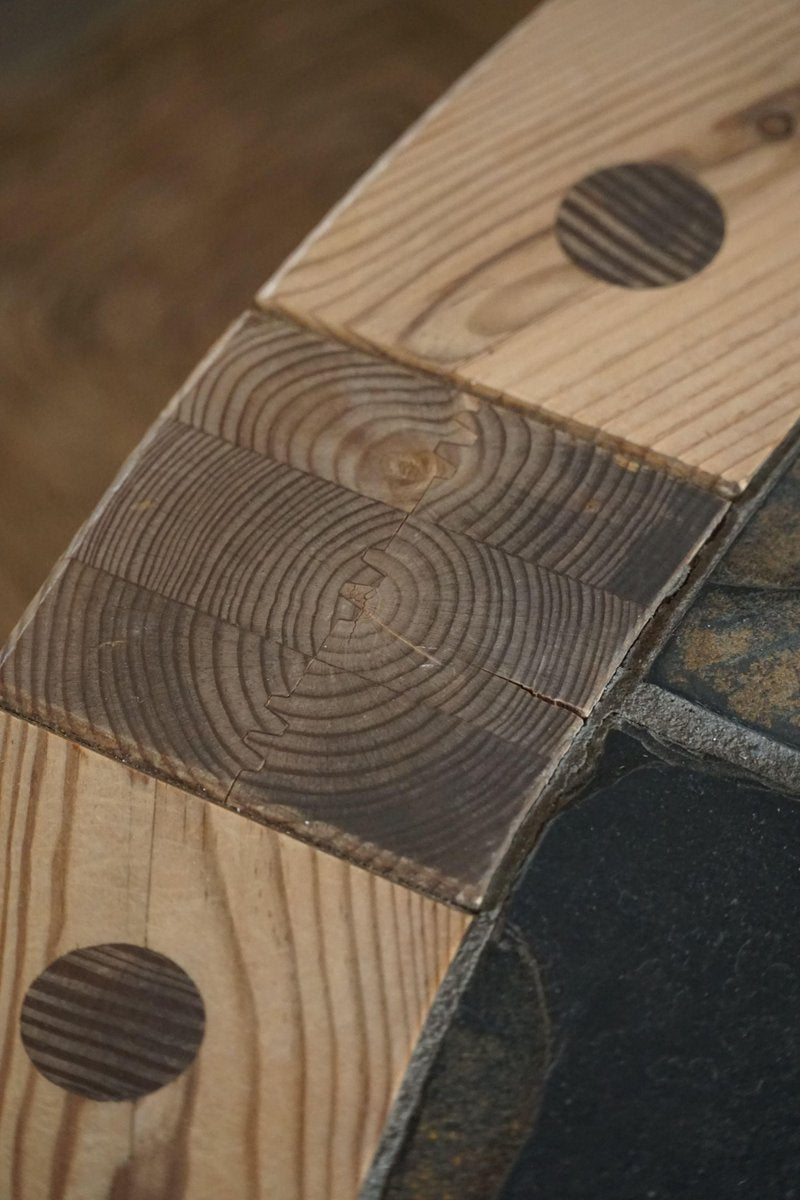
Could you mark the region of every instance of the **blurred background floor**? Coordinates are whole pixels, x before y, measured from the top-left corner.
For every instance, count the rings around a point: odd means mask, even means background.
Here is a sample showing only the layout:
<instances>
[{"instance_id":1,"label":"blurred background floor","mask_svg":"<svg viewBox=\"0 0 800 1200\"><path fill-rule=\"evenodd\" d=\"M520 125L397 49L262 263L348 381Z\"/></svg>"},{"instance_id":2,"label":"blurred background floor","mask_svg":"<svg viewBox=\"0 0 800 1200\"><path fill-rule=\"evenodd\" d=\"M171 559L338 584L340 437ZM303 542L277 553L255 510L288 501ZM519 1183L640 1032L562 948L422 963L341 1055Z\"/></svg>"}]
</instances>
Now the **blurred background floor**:
<instances>
[{"instance_id":1,"label":"blurred background floor","mask_svg":"<svg viewBox=\"0 0 800 1200\"><path fill-rule=\"evenodd\" d=\"M130 451L187 372L295 245L352 183L439 94L534 5L529 0L154 0L4 0L0 93L0 642Z\"/></svg>"}]
</instances>

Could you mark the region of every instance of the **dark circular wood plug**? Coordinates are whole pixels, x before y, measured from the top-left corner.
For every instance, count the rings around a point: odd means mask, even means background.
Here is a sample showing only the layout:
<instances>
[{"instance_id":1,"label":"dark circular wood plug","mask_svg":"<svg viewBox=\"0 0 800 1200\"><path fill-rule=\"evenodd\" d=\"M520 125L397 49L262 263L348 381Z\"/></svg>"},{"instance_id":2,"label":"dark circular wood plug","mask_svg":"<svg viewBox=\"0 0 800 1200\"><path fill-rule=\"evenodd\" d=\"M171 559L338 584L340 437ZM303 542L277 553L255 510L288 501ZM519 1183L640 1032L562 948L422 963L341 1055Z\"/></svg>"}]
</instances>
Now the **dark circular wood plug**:
<instances>
[{"instance_id":1,"label":"dark circular wood plug","mask_svg":"<svg viewBox=\"0 0 800 1200\"><path fill-rule=\"evenodd\" d=\"M21 1038L34 1065L47 1079L70 1092L94 1100L130 1100L156 1090L184 1071L195 1057L203 1037L205 1018L203 1001L192 979L171 959L140 946L125 944L104 944L77 949L55 960L32 982L25 996L21 1013Z\"/></svg>"},{"instance_id":2,"label":"dark circular wood plug","mask_svg":"<svg viewBox=\"0 0 800 1200\"><path fill-rule=\"evenodd\" d=\"M657 287L679 283L698 273L715 257L723 241L725 230L724 212L714 196L692 178L670 166L657 163L630 163L595 171L570 188L562 200L556 222L556 234L563 250L579 267L605 282L632 288Z\"/></svg>"}]
</instances>

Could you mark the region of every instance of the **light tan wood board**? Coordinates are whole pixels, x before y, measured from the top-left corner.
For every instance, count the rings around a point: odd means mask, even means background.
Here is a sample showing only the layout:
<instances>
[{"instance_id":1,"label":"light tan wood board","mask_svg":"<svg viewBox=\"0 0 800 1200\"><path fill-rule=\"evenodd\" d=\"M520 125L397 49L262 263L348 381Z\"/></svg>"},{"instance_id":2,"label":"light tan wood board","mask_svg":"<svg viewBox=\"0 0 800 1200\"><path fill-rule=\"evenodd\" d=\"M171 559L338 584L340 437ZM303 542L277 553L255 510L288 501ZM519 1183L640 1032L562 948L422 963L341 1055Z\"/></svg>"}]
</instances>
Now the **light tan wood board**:
<instances>
[{"instance_id":1,"label":"light tan wood board","mask_svg":"<svg viewBox=\"0 0 800 1200\"><path fill-rule=\"evenodd\" d=\"M796 420L800 316L796 300L800 274L796 221L800 176L800 140L795 134L800 98L800 4L791 0L549 0L402 140L260 294L262 305L280 307L301 320L538 410L556 421L617 443L731 494L742 487ZM562 198L588 174L619 164L654 161L675 168L718 197L726 217L723 246L705 269L674 286L616 287L580 269L563 251L553 229Z\"/></svg>"},{"instance_id":2,"label":"light tan wood board","mask_svg":"<svg viewBox=\"0 0 800 1200\"><path fill-rule=\"evenodd\" d=\"M257 1200L351 1200L375 1149L389 1105L437 988L468 924L468 917L6 714L0 714L0 842L3 848L0 908L3 953L0 980L0 1195L18 1200L207 1200L210 1196ZM20 1040L19 1011L28 985L54 958L78 946L130 942L169 956L189 974L203 995L206 1033L194 1064L173 1082L135 1102L96 1102L70 1094L35 1071Z\"/></svg>"}]
</instances>

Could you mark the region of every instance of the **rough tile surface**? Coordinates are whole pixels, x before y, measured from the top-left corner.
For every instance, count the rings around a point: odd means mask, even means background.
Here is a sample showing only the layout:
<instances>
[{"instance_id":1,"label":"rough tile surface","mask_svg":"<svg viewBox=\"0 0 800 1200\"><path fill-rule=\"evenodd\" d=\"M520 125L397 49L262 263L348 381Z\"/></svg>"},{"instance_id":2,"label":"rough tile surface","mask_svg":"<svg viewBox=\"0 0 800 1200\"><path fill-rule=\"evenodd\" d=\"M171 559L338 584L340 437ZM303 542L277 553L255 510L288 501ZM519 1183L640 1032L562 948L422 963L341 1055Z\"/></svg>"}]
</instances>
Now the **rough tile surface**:
<instances>
[{"instance_id":1,"label":"rough tile surface","mask_svg":"<svg viewBox=\"0 0 800 1200\"><path fill-rule=\"evenodd\" d=\"M427 1200L433 1193L445 1200L681 1200L689 1196L723 1200L739 1194L781 1200L793 1196L800 1171L800 1135L795 1115L800 1073L800 934L796 917L800 900L800 804L756 785L666 762L629 736L612 733L592 784L551 823L521 876L494 941L486 948L449 1028L384 1194L392 1200Z\"/></svg>"},{"instance_id":2,"label":"rough tile surface","mask_svg":"<svg viewBox=\"0 0 800 1200\"><path fill-rule=\"evenodd\" d=\"M726 506L710 492L544 424L276 319L246 315L184 388L115 484L11 644L0 669L2 696L17 712L397 878L467 905L477 905L511 838L654 607L673 587Z\"/></svg>"},{"instance_id":3,"label":"rough tile surface","mask_svg":"<svg viewBox=\"0 0 800 1200\"><path fill-rule=\"evenodd\" d=\"M714 571L653 669L652 678L665 688L796 748L800 748L800 457L796 458Z\"/></svg>"}]
</instances>

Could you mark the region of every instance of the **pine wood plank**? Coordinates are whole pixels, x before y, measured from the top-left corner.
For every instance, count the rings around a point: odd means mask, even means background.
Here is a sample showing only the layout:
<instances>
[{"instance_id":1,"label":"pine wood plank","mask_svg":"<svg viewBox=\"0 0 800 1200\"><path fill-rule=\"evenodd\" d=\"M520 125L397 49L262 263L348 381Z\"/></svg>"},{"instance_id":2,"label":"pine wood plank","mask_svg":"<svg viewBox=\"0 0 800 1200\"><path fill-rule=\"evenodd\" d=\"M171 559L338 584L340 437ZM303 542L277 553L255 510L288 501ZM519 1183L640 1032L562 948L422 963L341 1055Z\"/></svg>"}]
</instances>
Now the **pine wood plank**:
<instances>
[{"instance_id":1,"label":"pine wood plank","mask_svg":"<svg viewBox=\"0 0 800 1200\"><path fill-rule=\"evenodd\" d=\"M0 842L3 847L0 992L0 1194L19 1200L139 1200L158 1195L177 1200L204 1200L211 1195L257 1200L353 1200L431 1000L470 918L13 717L0 713ZM19 1012L28 985L55 958L78 947L112 942L144 946L170 957L194 980L205 1005L205 1035L194 1063L172 1083L136 1101L97 1102L67 1092L35 1071L19 1037ZM57 1035L58 1005L47 1017Z\"/></svg>"},{"instance_id":2,"label":"pine wood plank","mask_svg":"<svg viewBox=\"0 0 800 1200\"><path fill-rule=\"evenodd\" d=\"M798 417L796 390L800 325L795 298L800 275L793 235L800 164L798 150L800 10L794 0L742 0L733 10L721 0L550 0L493 52L378 165L262 291L260 301L349 340L440 372L448 379L527 406L553 420L733 494L744 485ZM639 175L624 172L599 190L578 187L593 172L628 163L645 164ZM715 198L724 212L725 234L720 250L698 273L686 275L710 257L721 232L712 211ZM694 181L708 194L708 206L692 209ZM605 282L575 264L576 257L611 279Z\"/></svg>"},{"instance_id":3,"label":"pine wood plank","mask_svg":"<svg viewBox=\"0 0 800 1200\"><path fill-rule=\"evenodd\" d=\"M280 320L253 313L242 318L183 389L101 505L0 661L0 692L12 710L199 793L440 897L478 907L513 837L574 736L660 599L669 592L726 507L711 493L537 420L445 386L435 378L370 356Z\"/></svg>"}]
</instances>

